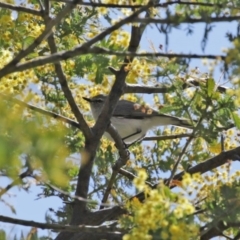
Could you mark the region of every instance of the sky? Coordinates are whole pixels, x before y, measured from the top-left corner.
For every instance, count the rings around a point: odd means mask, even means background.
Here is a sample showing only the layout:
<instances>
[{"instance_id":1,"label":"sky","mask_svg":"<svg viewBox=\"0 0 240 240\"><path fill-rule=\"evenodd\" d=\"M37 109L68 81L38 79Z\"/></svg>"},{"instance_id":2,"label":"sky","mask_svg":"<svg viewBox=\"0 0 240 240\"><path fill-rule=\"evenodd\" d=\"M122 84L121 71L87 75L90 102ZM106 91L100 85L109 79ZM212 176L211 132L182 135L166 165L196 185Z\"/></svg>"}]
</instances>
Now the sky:
<instances>
[{"instance_id":1,"label":"sky","mask_svg":"<svg viewBox=\"0 0 240 240\"><path fill-rule=\"evenodd\" d=\"M61 200L56 197L51 197L49 198L36 200L37 194L41 193L41 188L33 185L30 189L29 193L14 186L4 197L4 200L13 205L16 209L16 214L12 213L10 209L4 204L0 202L1 215L28 220L43 222L45 222L45 215L49 208L56 210L62 205ZM174 30L170 33L168 50L177 53L192 53L203 54L201 47L201 41L203 36L205 25L200 23L194 25L194 32L192 35L186 36L186 32L179 30ZM227 31L235 33L236 23L232 22L230 23L224 23L216 24L209 36L209 40L205 49L205 54L214 54L218 55L223 54L221 49L231 47L225 36ZM142 49L151 51L149 42L151 41L156 48L156 50L161 43L165 48L165 37L152 26L147 28L141 42ZM11 240L16 232L18 235L22 229L25 234L29 231L30 227L24 227L0 222L0 229L5 229L9 234L9 240ZM192 68L198 67L201 72L208 72L208 69L203 65L201 60L192 60L190 66ZM11 182L4 177L0 177L1 185L4 186ZM221 75L220 68L214 74L215 79L219 79ZM152 101L151 96L148 95L147 99L151 105ZM39 230L40 235L47 232ZM187 27L183 25L182 29Z\"/></svg>"}]
</instances>

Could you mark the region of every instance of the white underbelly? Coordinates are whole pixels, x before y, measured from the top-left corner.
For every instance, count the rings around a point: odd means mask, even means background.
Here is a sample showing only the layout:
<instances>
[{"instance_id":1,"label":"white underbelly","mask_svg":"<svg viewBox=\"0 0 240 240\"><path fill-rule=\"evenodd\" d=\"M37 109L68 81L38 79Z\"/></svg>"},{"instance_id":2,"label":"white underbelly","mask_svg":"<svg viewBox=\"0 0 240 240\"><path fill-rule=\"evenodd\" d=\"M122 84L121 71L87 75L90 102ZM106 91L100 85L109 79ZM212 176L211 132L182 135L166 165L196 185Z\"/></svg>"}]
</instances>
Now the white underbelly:
<instances>
[{"instance_id":1,"label":"white underbelly","mask_svg":"<svg viewBox=\"0 0 240 240\"><path fill-rule=\"evenodd\" d=\"M144 125L142 119L126 119L122 118L112 117L111 120L112 125L113 125L118 132L121 137L124 141L125 143L129 144L138 140L139 140L145 136L148 129L145 128L146 124L146 122ZM110 139L111 139L110 135L107 133L103 134Z\"/></svg>"}]
</instances>

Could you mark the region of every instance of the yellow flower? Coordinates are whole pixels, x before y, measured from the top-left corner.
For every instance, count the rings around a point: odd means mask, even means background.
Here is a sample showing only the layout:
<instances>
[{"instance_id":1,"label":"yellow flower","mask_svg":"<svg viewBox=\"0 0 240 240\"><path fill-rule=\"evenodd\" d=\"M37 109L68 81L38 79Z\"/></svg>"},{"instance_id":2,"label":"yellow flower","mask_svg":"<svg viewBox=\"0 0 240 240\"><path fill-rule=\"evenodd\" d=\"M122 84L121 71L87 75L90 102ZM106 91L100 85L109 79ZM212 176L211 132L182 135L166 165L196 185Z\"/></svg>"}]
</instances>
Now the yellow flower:
<instances>
[{"instance_id":1,"label":"yellow flower","mask_svg":"<svg viewBox=\"0 0 240 240\"><path fill-rule=\"evenodd\" d=\"M182 230L178 227L180 226L175 225L171 225L169 229L169 231L173 236L177 236L181 231Z\"/></svg>"},{"instance_id":2,"label":"yellow flower","mask_svg":"<svg viewBox=\"0 0 240 240\"><path fill-rule=\"evenodd\" d=\"M98 9L98 13L102 15L106 15L108 12L108 8L104 7L99 7Z\"/></svg>"},{"instance_id":3,"label":"yellow flower","mask_svg":"<svg viewBox=\"0 0 240 240\"><path fill-rule=\"evenodd\" d=\"M145 180L147 179L147 175L144 169L139 169L138 172L138 177L133 180L135 181L133 181L135 185L140 191L144 190L144 188L146 188Z\"/></svg>"},{"instance_id":4,"label":"yellow flower","mask_svg":"<svg viewBox=\"0 0 240 240\"><path fill-rule=\"evenodd\" d=\"M183 216L183 209L179 207L176 208L176 210L175 208L173 212L177 219L178 218L182 218Z\"/></svg>"},{"instance_id":5,"label":"yellow flower","mask_svg":"<svg viewBox=\"0 0 240 240\"><path fill-rule=\"evenodd\" d=\"M160 239L166 240L164 239L169 239L169 235L166 231L162 231L160 237L162 238Z\"/></svg>"}]
</instances>

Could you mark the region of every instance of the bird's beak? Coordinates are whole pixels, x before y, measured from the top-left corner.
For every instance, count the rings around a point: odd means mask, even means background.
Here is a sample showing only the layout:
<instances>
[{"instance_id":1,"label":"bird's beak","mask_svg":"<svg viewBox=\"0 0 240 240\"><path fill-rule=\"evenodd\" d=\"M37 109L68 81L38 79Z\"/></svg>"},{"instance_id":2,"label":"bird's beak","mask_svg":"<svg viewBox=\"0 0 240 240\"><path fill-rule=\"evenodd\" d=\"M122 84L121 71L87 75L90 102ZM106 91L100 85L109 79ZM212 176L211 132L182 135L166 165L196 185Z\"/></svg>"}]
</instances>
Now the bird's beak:
<instances>
[{"instance_id":1,"label":"bird's beak","mask_svg":"<svg viewBox=\"0 0 240 240\"><path fill-rule=\"evenodd\" d=\"M83 99L89 102L91 102L91 99L86 97L82 97Z\"/></svg>"}]
</instances>

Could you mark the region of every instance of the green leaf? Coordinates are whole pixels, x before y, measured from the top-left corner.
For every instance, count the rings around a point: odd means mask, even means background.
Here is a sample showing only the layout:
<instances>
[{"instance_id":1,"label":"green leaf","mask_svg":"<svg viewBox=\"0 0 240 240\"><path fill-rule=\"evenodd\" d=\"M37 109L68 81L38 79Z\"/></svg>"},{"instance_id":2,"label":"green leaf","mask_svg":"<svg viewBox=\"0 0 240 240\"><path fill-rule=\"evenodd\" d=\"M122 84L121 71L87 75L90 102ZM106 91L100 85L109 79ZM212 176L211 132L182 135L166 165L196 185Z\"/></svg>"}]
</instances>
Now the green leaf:
<instances>
[{"instance_id":1,"label":"green leaf","mask_svg":"<svg viewBox=\"0 0 240 240\"><path fill-rule=\"evenodd\" d=\"M6 234L4 230L0 229L0 240L6 240Z\"/></svg>"},{"instance_id":2,"label":"green leaf","mask_svg":"<svg viewBox=\"0 0 240 240\"><path fill-rule=\"evenodd\" d=\"M164 106L160 111L160 113L167 113L181 109L183 108L180 106Z\"/></svg>"},{"instance_id":3,"label":"green leaf","mask_svg":"<svg viewBox=\"0 0 240 240\"><path fill-rule=\"evenodd\" d=\"M101 84L103 80L103 71L99 68L98 67L96 74L95 83L97 84Z\"/></svg>"},{"instance_id":4,"label":"green leaf","mask_svg":"<svg viewBox=\"0 0 240 240\"><path fill-rule=\"evenodd\" d=\"M30 45L34 42L35 38L33 36L29 36L27 37L23 40L22 47L23 51L24 50Z\"/></svg>"},{"instance_id":5,"label":"green leaf","mask_svg":"<svg viewBox=\"0 0 240 240\"><path fill-rule=\"evenodd\" d=\"M211 96L213 94L215 87L215 83L214 79L208 79L207 82L207 92L208 96Z\"/></svg>"},{"instance_id":6,"label":"green leaf","mask_svg":"<svg viewBox=\"0 0 240 240\"><path fill-rule=\"evenodd\" d=\"M27 57L28 60L38 57L40 55L36 52L32 52L34 53L30 53Z\"/></svg>"},{"instance_id":7,"label":"green leaf","mask_svg":"<svg viewBox=\"0 0 240 240\"><path fill-rule=\"evenodd\" d=\"M234 123L239 130L240 128L240 119L239 115L235 112L231 112L233 121L234 121Z\"/></svg>"}]
</instances>

